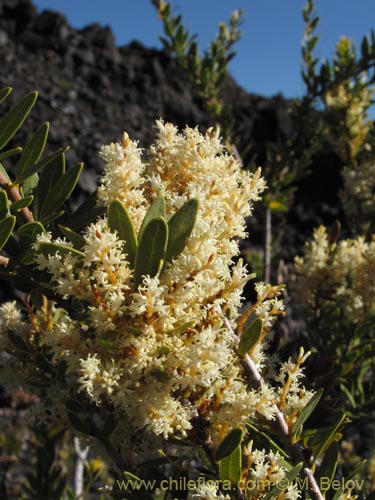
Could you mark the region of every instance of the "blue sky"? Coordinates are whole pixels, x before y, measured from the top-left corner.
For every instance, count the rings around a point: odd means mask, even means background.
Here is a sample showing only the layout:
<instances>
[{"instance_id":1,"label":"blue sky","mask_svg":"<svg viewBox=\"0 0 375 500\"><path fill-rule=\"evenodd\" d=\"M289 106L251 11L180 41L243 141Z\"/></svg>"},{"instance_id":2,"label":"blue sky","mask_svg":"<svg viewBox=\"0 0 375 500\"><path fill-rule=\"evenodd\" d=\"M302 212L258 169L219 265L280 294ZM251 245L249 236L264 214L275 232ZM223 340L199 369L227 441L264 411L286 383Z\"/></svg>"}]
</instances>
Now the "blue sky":
<instances>
[{"instance_id":1,"label":"blue sky","mask_svg":"<svg viewBox=\"0 0 375 500\"><path fill-rule=\"evenodd\" d=\"M176 12L181 13L184 17L186 25L192 33L197 33L201 47L205 48L216 33L218 22L228 20L232 11L236 9L242 9L245 15L242 27L243 37L237 45L237 55L231 64L230 71L240 85L252 92L268 96L281 93L286 97L295 97L302 94L303 86L300 76L300 45L303 35L303 25L301 11L306 0L172 0L171 3ZM33 0L39 10L48 8L65 14L70 24L78 29L94 22L110 26L114 32L117 45L125 45L135 39L150 47L161 48L158 38L162 33L162 27L150 0ZM330 57L340 36L345 35L354 40L358 46L363 36L375 27L375 0L315 0L315 7L321 19L318 30L321 38L317 54L323 58Z\"/></svg>"}]
</instances>

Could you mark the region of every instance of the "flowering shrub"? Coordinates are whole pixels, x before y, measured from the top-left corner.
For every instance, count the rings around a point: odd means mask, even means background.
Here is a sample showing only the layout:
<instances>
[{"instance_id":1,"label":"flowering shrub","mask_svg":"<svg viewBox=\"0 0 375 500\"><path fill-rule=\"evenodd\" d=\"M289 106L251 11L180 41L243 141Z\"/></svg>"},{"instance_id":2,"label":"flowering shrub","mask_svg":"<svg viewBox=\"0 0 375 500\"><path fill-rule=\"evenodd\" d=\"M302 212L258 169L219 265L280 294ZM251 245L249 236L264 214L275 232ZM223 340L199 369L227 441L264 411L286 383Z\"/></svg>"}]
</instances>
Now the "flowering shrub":
<instances>
[{"instance_id":1,"label":"flowering shrub","mask_svg":"<svg viewBox=\"0 0 375 500\"><path fill-rule=\"evenodd\" d=\"M163 448L166 464L181 460L179 467L186 468L184 455L179 459L174 447L181 443L193 448L189 458L198 464L193 476L216 477L224 483L211 488L204 482L193 489L194 498L246 498L246 481L257 481L257 495L267 496L270 484L284 477L290 481L280 493L280 498L298 498L298 485L293 482L304 464L298 443L303 436L303 424L321 396L303 388L301 367L307 356L302 349L297 361L282 362L267 355L266 349L275 319L284 314L280 296L283 287L257 283L257 301L244 309L240 292L251 277L238 255L238 238L245 236L245 218L266 186L259 170L252 174L241 169L237 160L225 151L216 129L201 135L197 129L186 128L181 134L173 125L158 121L156 142L143 154L125 133L121 143L102 147L101 154L107 165L97 194L98 207L93 221L83 224L81 207L67 219L70 226L56 225L38 197L38 186L50 175L45 168L46 162L36 158L34 167L26 171L18 168L19 188L2 172L2 191L5 201L2 236L5 246L2 276L20 286L24 305L9 301L0 307L1 373L10 390L20 386L40 397L30 412L30 420L47 425L63 422L96 439L119 468L143 476L153 458L158 459ZM11 197L23 200L25 181L36 174L31 209L23 212ZM287 448L265 438L262 429L285 438ZM15 251L9 244L12 228L21 246ZM293 449L302 462L294 465L286 459ZM304 470L313 488L317 483L306 464ZM33 247L25 249L21 243L27 235ZM60 169L60 182L72 170ZM24 278L18 283L16 273L23 268ZM204 451L205 459L192 452L197 448ZM225 484L231 493L220 493ZM208 472L198 472L203 465Z\"/></svg>"}]
</instances>

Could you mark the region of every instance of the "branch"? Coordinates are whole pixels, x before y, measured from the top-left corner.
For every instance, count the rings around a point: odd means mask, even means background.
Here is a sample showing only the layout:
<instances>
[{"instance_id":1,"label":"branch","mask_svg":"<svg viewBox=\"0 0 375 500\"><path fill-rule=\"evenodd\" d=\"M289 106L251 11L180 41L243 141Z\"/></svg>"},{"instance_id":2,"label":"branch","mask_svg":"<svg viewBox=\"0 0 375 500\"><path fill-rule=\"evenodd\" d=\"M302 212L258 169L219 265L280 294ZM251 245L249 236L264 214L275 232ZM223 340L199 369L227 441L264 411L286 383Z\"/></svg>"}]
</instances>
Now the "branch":
<instances>
[{"instance_id":1,"label":"branch","mask_svg":"<svg viewBox=\"0 0 375 500\"><path fill-rule=\"evenodd\" d=\"M247 354L242 358L242 362L247 372L250 373L255 382L257 387L260 387L266 384L266 383L250 356ZM320 490L317 482L311 469L304 466L303 470L310 483L312 493L314 494L316 500L325 500ZM273 404L276 415L276 420L279 426L281 433L286 437L290 436L289 428L284 416L276 404ZM216 310L220 313L224 324L229 333L232 335L233 340L237 343L239 342L239 338L235 333L228 320L222 312L220 306L216 306ZM292 445L294 453L298 457L298 461L305 463L305 459L297 442L295 445Z\"/></svg>"},{"instance_id":2,"label":"branch","mask_svg":"<svg viewBox=\"0 0 375 500\"><path fill-rule=\"evenodd\" d=\"M77 498L83 498L84 486L84 463L87 458L89 450L88 446L82 450L80 446L79 438L75 436L73 440L74 444L75 456L74 481L74 493Z\"/></svg>"},{"instance_id":3,"label":"branch","mask_svg":"<svg viewBox=\"0 0 375 500\"><path fill-rule=\"evenodd\" d=\"M9 258L0 255L0 265L1 265L5 267L7 266L9 262Z\"/></svg>"},{"instance_id":4,"label":"branch","mask_svg":"<svg viewBox=\"0 0 375 500\"><path fill-rule=\"evenodd\" d=\"M0 171L0 186L7 194L10 199L14 202L21 200L21 196L17 185L11 184L4 174ZM25 221L28 222L34 222L34 218L32 212L26 207L19 209Z\"/></svg>"}]
</instances>

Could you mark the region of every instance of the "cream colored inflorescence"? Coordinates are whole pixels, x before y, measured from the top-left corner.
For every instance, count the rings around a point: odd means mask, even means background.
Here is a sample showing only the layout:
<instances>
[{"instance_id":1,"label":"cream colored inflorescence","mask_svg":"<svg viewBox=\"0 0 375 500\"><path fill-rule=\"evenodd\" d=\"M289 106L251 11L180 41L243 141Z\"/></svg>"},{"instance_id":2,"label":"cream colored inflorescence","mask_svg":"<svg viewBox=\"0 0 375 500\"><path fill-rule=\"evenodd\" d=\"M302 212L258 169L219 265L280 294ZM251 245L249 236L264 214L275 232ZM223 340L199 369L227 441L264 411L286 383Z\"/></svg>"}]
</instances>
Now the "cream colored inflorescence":
<instances>
[{"instance_id":1,"label":"cream colored inflorescence","mask_svg":"<svg viewBox=\"0 0 375 500\"><path fill-rule=\"evenodd\" d=\"M296 295L309 311L314 315L324 304L335 303L340 303L348 319L355 323L363 321L366 317L375 314L375 241L366 242L362 236L355 239L343 240L337 244L330 244L326 228L322 226L315 230L313 241L306 245L304 257L296 257L295 264L297 275L296 287L297 291Z\"/></svg>"},{"instance_id":2,"label":"cream colored inflorescence","mask_svg":"<svg viewBox=\"0 0 375 500\"><path fill-rule=\"evenodd\" d=\"M77 391L99 406L105 401L114 407L118 418L116 444L122 441L124 455L141 457L143 448L148 458L160 439L174 434L185 435L192 429L194 417L204 418L214 447L232 429L259 415L269 420L275 418L275 405L283 392L277 387L284 384L288 367L284 367L259 388L250 388L236 348L238 340L235 330L243 307L241 293L250 277L242 260L234 260L238 253L238 239L246 235L246 219L251 213L253 202L259 199L266 185L259 170L253 174L243 170L235 159L224 150L217 130L209 130L204 136L195 129L187 128L180 134L174 125L157 121L157 137L154 145L145 153L125 134L121 143L102 147L101 154L107 165L98 193L99 203L107 207L115 199L120 200L126 208L137 232L149 207L159 195L165 198L167 220L190 199L199 199L197 220L182 252L153 277L145 276L139 287L135 287L133 271L116 232L110 232L106 216L101 217L84 231L83 258L71 253L50 255L38 254L37 267L48 272L55 291L75 308L74 314L54 305L50 306L51 321L44 321L43 330L35 320L28 332L39 328L40 340L55 363L65 360L67 379L73 392ZM283 308L279 288L258 284L258 300L251 317L262 317L268 332ZM1 317L7 316L0 329L5 331L8 324L18 323L13 330L24 330L25 326L12 305L4 305ZM267 358L260 343L254 352L254 361L260 372L266 373ZM298 398L294 384L292 400L285 395L285 410L294 424L289 402ZM37 246L42 241L52 242L51 234L40 236ZM72 245L65 240L52 240L56 244ZM312 394L304 392L304 405ZM299 409L302 402L294 402Z\"/></svg>"}]
</instances>

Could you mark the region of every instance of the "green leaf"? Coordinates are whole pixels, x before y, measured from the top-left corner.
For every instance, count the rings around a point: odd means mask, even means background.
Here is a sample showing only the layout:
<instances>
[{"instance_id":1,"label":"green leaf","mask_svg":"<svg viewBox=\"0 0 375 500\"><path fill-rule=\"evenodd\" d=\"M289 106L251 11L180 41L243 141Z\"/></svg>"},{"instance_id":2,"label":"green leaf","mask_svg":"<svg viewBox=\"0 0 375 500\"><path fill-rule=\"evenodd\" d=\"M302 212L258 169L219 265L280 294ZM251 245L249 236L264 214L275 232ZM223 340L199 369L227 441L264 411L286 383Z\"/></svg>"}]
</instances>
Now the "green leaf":
<instances>
[{"instance_id":1,"label":"green leaf","mask_svg":"<svg viewBox=\"0 0 375 500\"><path fill-rule=\"evenodd\" d=\"M315 436L314 436L312 444L315 449L314 458L311 466L313 467L320 458L321 456L329 447L334 441L338 441L342 435L338 431L341 426L344 422L346 418L345 413L338 421L335 425L327 429L319 430L319 433Z\"/></svg>"},{"instance_id":2,"label":"green leaf","mask_svg":"<svg viewBox=\"0 0 375 500\"><path fill-rule=\"evenodd\" d=\"M49 123L47 122L38 127L38 128L28 143L23 151L19 161L16 166L16 182L19 183L23 182L32 175L42 168L40 164L38 164L40 158L45 148L49 127Z\"/></svg>"},{"instance_id":3,"label":"green leaf","mask_svg":"<svg viewBox=\"0 0 375 500\"><path fill-rule=\"evenodd\" d=\"M0 104L2 104L6 99L12 91L12 88L10 87L5 87L0 90Z\"/></svg>"},{"instance_id":4,"label":"green leaf","mask_svg":"<svg viewBox=\"0 0 375 500\"><path fill-rule=\"evenodd\" d=\"M2 160L6 158L20 154L22 151L22 147L16 147L2 152L1 154L0 152L0 160Z\"/></svg>"},{"instance_id":5,"label":"green leaf","mask_svg":"<svg viewBox=\"0 0 375 500\"><path fill-rule=\"evenodd\" d=\"M21 237L26 237L30 238L31 241L35 241L37 234L41 234L46 232L44 226L39 222L30 222L21 226L19 230L19 233Z\"/></svg>"},{"instance_id":6,"label":"green leaf","mask_svg":"<svg viewBox=\"0 0 375 500\"><path fill-rule=\"evenodd\" d=\"M32 245L36 240L37 236L46 232L42 224L38 222L32 222L24 224L20 227L19 232L20 239L19 244L21 251L21 263L27 265L32 265L35 261L35 255L36 253Z\"/></svg>"},{"instance_id":7,"label":"green leaf","mask_svg":"<svg viewBox=\"0 0 375 500\"><path fill-rule=\"evenodd\" d=\"M48 192L45 198L40 214L40 217L43 221L47 215L54 212L59 209L70 195L74 189L77 183L83 167L83 163L78 163L72 167L65 173L59 177L58 182L54 189Z\"/></svg>"},{"instance_id":8,"label":"green leaf","mask_svg":"<svg viewBox=\"0 0 375 500\"><path fill-rule=\"evenodd\" d=\"M198 210L198 200L194 199L191 199L182 206L168 221L169 235L165 259L167 262L171 262L173 258L179 255L183 250L186 244L186 241L190 235L194 227L196 221Z\"/></svg>"},{"instance_id":9,"label":"green leaf","mask_svg":"<svg viewBox=\"0 0 375 500\"><path fill-rule=\"evenodd\" d=\"M91 427L89 423L84 421L78 417L75 413L68 411L67 414L70 421L75 429L80 432L84 434L90 434L91 432Z\"/></svg>"},{"instance_id":10,"label":"green leaf","mask_svg":"<svg viewBox=\"0 0 375 500\"><path fill-rule=\"evenodd\" d=\"M61 150L41 162L41 171L39 175L39 182L36 189L33 209L34 217L39 218L40 214L43 214L43 209L46 199L47 194L54 190L56 185L58 187L58 181L65 172L65 153ZM48 214L48 209L44 211Z\"/></svg>"},{"instance_id":11,"label":"green leaf","mask_svg":"<svg viewBox=\"0 0 375 500\"><path fill-rule=\"evenodd\" d=\"M263 319L257 317L247 328L242 334L239 344L237 349L240 355L243 356L249 352L259 341L261 337L263 330Z\"/></svg>"},{"instance_id":12,"label":"green leaf","mask_svg":"<svg viewBox=\"0 0 375 500\"><path fill-rule=\"evenodd\" d=\"M318 392L314 394L314 395L303 409L297 418L293 427L292 434L294 435L298 435L304 423L310 416L313 412L318 404L323 394L324 390L322 387Z\"/></svg>"},{"instance_id":13,"label":"green leaf","mask_svg":"<svg viewBox=\"0 0 375 500\"><path fill-rule=\"evenodd\" d=\"M39 177L37 173L34 173L34 174L27 178L22 184L22 192L26 195L29 193L33 193L39 182Z\"/></svg>"},{"instance_id":14,"label":"green leaf","mask_svg":"<svg viewBox=\"0 0 375 500\"><path fill-rule=\"evenodd\" d=\"M230 456L234 452L236 448L240 446L243 438L243 430L240 428L235 428L227 434L227 436L222 440L217 449L215 457L215 461L220 461L224 458Z\"/></svg>"},{"instance_id":15,"label":"green leaf","mask_svg":"<svg viewBox=\"0 0 375 500\"><path fill-rule=\"evenodd\" d=\"M277 452L286 459L290 458L286 452L269 436L269 433L261 431L253 425L248 423L246 426L253 440L255 445L259 449L265 448L268 452L268 450L272 450L273 452Z\"/></svg>"},{"instance_id":16,"label":"green leaf","mask_svg":"<svg viewBox=\"0 0 375 500\"><path fill-rule=\"evenodd\" d=\"M104 423L102 433L105 439L109 439L108 438L113 431L114 431L117 424L116 418L115 417L113 413L112 413L110 414L109 414Z\"/></svg>"},{"instance_id":17,"label":"green leaf","mask_svg":"<svg viewBox=\"0 0 375 500\"><path fill-rule=\"evenodd\" d=\"M4 218L4 217L8 215L8 198L6 192L2 190L0 190L0 220Z\"/></svg>"},{"instance_id":18,"label":"green leaf","mask_svg":"<svg viewBox=\"0 0 375 500\"><path fill-rule=\"evenodd\" d=\"M53 243L47 242L40 242L38 246L39 251L47 258L51 255L56 255L54 254L59 253L62 255L72 254L72 255L80 258L84 258L85 254L67 245Z\"/></svg>"},{"instance_id":19,"label":"green leaf","mask_svg":"<svg viewBox=\"0 0 375 500\"><path fill-rule=\"evenodd\" d=\"M135 287L138 287L142 281L142 277L148 275L152 277L158 273L164 258L167 243L168 233L168 226L163 218L151 220L144 229L142 233L137 252L135 261L134 282Z\"/></svg>"},{"instance_id":20,"label":"green leaf","mask_svg":"<svg viewBox=\"0 0 375 500\"><path fill-rule=\"evenodd\" d=\"M170 381L171 380L171 376L166 372L161 369L157 368L155 368L150 371L151 376L155 378L155 380L161 383L166 383Z\"/></svg>"},{"instance_id":21,"label":"green leaf","mask_svg":"<svg viewBox=\"0 0 375 500\"><path fill-rule=\"evenodd\" d=\"M165 201L163 196L158 196L154 201L148 210L142 222L138 235L138 241L140 241L143 232L146 227L152 220L160 218L166 218L165 207Z\"/></svg>"},{"instance_id":22,"label":"green leaf","mask_svg":"<svg viewBox=\"0 0 375 500\"><path fill-rule=\"evenodd\" d=\"M267 494L261 500L270 500L273 498L277 497L277 495L286 489L292 482L296 477L302 468L303 464L302 461L293 468L284 476L283 480L277 481L275 486L269 490Z\"/></svg>"},{"instance_id":23,"label":"green leaf","mask_svg":"<svg viewBox=\"0 0 375 500\"><path fill-rule=\"evenodd\" d=\"M68 227L61 225L58 226L60 230L70 241L74 246L74 248L78 249L79 250L83 248L86 243L86 242L85 238Z\"/></svg>"},{"instance_id":24,"label":"green leaf","mask_svg":"<svg viewBox=\"0 0 375 500\"><path fill-rule=\"evenodd\" d=\"M96 198L98 193L95 191L88 196L85 201L81 204L70 218L69 221L69 227L75 230L85 227L99 216L103 215L105 211L105 207L97 205Z\"/></svg>"},{"instance_id":25,"label":"green leaf","mask_svg":"<svg viewBox=\"0 0 375 500\"><path fill-rule=\"evenodd\" d=\"M7 172L1 163L0 164L0 173L2 173L7 181L7 182L11 183L11 181L9 177Z\"/></svg>"},{"instance_id":26,"label":"green leaf","mask_svg":"<svg viewBox=\"0 0 375 500\"><path fill-rule=\"evenodd\" d=\"M21 336L17 335L11 331L8 331L8 336L10 340L16 348L24 352L28 352L29 350L28 346L27 345Z\"/></svg>"},{"instance_id":27,"label":"green leaf","mask_svg":"<svg viewBox=\"0 0 375 500\"><path fill-rule=\"evenodd\" d=\"M126 208L119 199L115 199L110 204L108 212L108 224L111 231L116 231L119 238L124 241L124 252L127 254L130 265L134 267L134 263L138 245L135 230Z\"/></svg>"},{"instance_id":28,"label":"green leaf","mask_svg":"<svg viewBox=\"0 0 375 500\"><path fill-rule=\"evenodd\" d=\"M38 93L36 92L32 92L28 94L12 107L0 121L0 149L2 149L12 138L22 125L27 116L35 103L37 99Z\"/></svg>"},{"instance_id":29,"label":"green leaf","mask_svg":"<svg viewBox=\"0 0 375 500\"><path fill-rule=\"evenodd\" d=\"M23 208L30 206L34 198L34 196L33 195L29 195L14 202L10 205L10 209L14 211L17 211Z\"/></svg>"},{"instance_id":30,"label":"green leaf","mask_svg":"<svg viewBox=\"0 0 375 500\"><path fill-rule=\"evenodd\" d=\"M338 463L339 450L337 442L333 442L328 449L323 459L317 475L316 476L317 483L318 483L323 494L328 490L335 473ZM326 487L323 486L326 485Z\"/></svg>"},{"instance_id":31,"label":"green leaf","mask_svg":"<svg viewBox=\"0 0 375 500\"><path fill-rule=\"evenodd\" d=\"M16 218L15 216L7 216L2 220L0 222L0 250L4 247L11 235L14 227L15 226Z\"/></svg>"},{"instance_id":32,"label":"green leaf","mask_svg":"<svg viewBox=\"0 0 375 500\"><path fill-rule=\"evenodd\" d=\"M237 485L241 479L242 475L242 450L240 444L230 455L225 457L220 461L219 466L219 470L220 480L225 481L229 480L232 484Z\"/></svg>"}]
</instances>

